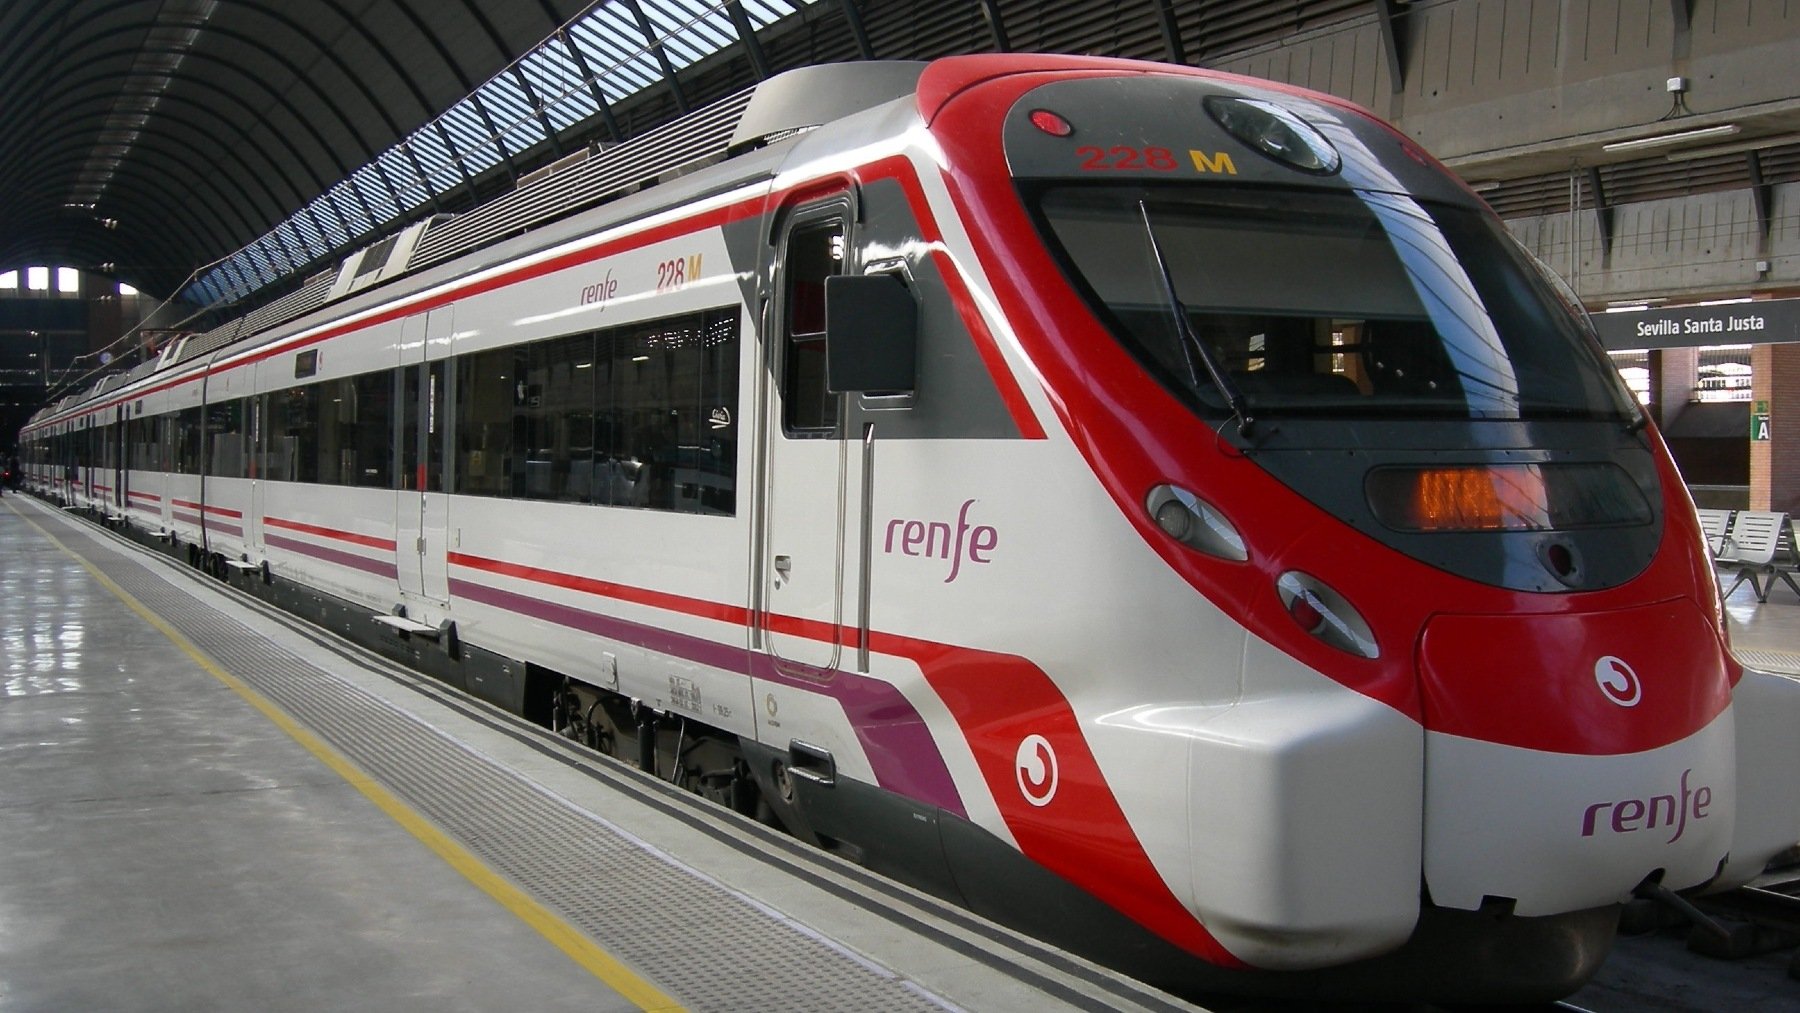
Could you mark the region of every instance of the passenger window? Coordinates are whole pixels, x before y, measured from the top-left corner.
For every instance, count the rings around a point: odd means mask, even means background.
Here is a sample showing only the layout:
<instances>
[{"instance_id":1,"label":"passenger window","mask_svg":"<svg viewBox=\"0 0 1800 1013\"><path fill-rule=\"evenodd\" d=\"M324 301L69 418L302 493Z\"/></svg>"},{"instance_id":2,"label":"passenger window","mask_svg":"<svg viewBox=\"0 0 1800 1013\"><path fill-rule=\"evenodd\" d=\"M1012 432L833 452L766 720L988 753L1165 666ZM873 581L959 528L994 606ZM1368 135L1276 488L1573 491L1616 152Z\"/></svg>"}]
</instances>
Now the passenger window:
<instances>
[{"instance_id":1,"label":"passenger window","mask_svg":"<svg viewBox=\"0 0 1800 1013\"><path fill-rule=\"evenodd\" d=\"M206 410L207 474L218 477L241 478L245 475L243 451L243 399L209 403Z\"/></svg>"},{"instance_id":2,"label":"passenger window","mask_svg":"<svg viewBox=\"0 0 1800 1013\"><path fill-rule=\"evenodd\" d=\"M456 492L467 494L504 497L510 495L514 453L513 442L515 403L519 400L525 351L509 347L462 356L457 360L458 386Z\"/></svg>"},{"instance_id":3,"label":"passenger window","mask_svg":"<svg viewBox=\"0 0 1800 1013\"><path fill-rule=\"evenodd\" d=\"M834 219L798 227L788 236L785 263L785 337L782 368L783 432L791 436L825 435L837 431L839 397L826 390L826 349L824 319L824 279L842 272L846 247L843 221Z\"/></svg>"}]
</instances>

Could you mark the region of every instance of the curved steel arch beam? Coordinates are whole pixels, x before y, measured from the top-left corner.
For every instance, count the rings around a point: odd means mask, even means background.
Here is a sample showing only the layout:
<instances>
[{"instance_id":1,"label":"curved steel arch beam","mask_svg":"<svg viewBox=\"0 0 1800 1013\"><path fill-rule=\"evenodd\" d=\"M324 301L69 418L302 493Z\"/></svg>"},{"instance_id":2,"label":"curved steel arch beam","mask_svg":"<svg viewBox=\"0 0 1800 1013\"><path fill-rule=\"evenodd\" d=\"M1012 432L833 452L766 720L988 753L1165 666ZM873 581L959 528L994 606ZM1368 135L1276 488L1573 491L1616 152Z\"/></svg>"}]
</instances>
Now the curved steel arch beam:
<instances>
[{"instance_id":1,"label":"curved steel arch beam","mask_svg":"<svg viewBox=\"0 0 1800 1013\"><path fill-rule=\"evenodd\" d=\"M277 50L271 49L252 36L234 30L215 27L211 31L259 50L262 55L289 71L298 83L303 83L343 127L373 163L375 152L370 143L328 92L311 82L301 68ZM302 111L246 68L219 56L197 52L187 52L187 58L196 58L236 70L239 75L254 80L264 93L276 98L294 119L310 131L312 138L340 167L344 167L344 160L337 156L337 148L325 140ZM81 85L88 83L106 83L111 76L96 75L81 78ZM203 83L201 77L182 77L183 83ZM344 175L351 173L351 169L344 169ZM142 50L142 52L158 52L158 50ZM67 92L75 88L62 88Z\"/></svg>"},{"instance_id":2,"label":"curved steel arch beam","mask_svg":"<svg viewBox=\"0 0 1800 1013\"><path fill-rule=\"evenodd\" d=\"M420 180L429 180L429 175L406 140L403 130L385 103L376 96L373 88L329 45L302 24L275 9L250 0L243 0L243 9L265 16L302 35L314 46L314 50L332 62L363 96L369 107L384 123L392 137L389 148L377 153L364 141L369 165L373 165L397 208L405 203L380 158L387 150L396 148L401 151ZM429 113L430 107L417 84L397 61L387 58L388 65L413 93L421 108ZM351 20L348 25L358 29L370 47L386 57L387 48L377 43L371 33L363 29L359 21ZM441 211L443 206L440 193L427 184L425 191L434 211Z\"/></svg>"},{"instance_id":3,"label":"curved steel arch beam","mask_svg":"<svg viewBox=\"0 0 1800 1013\"><path fill-rule=\"evenodd\" d=\"M595 102L610 136L616 142L624 139L624 134L614 114L610 103L598 78L593 72L582 49L571 39L565 26L556 33L575 63Z\"/></svg>"},{"instance_id":4,"label":"curved steel arch beam","mask_svg":"<svg viewBox=\"0 0 1800 1013\"><path fill-rule=\"evenodd\" d=\"M160 218L169 199L167 188L159 186L161 177L134 170L115 177L121 181L120 199L108 202L104 210L96 208L93 218L117 218L135 227L137 222L150 218ZM210 222L207 227L212 239L194 236L196 246L203 248L221 242L220 237L230 237L235 229L213 203L203 202L195 215L196 219ZM28 220L30 216L51 219L64 212L51 200L36 201L38 210L30 210L13 221ZM235 208L228 209L242 220L241 212ZM141 191L140 184L154 189Z\"/></svg>"},{"instance_id":5,"label":"curved steel arch beam","mask_svg":"<svg viewBox=\"0 0 1800 1013\"><path fill-rule=\"evenodd\" d=\"M165 132L139 139L145 150L162 162L174 162L184 177L198 181L210 190L219 203L238 216L244 232L253 232L261 216L251 195L240 185L235 185L239 201L224 190L217 178L224 174L208 172L206 163L196 165L192 159L202 157L172 133L165 133L172 148L164 146ZM38 153L50 155L49 168L85 159L85 144L78 144L79 137L56 140ZM286 206L269 188L262 175L232 150L227 153L244 170L244 176L231 176L234 184L241 179L250 179L262 189L270 207L278 209ZM157 183L162 177L156 166L139 163L122 163L116 175L144 179L146 183ZM206 136L204 129L178 115L170 115L170 122L200 136ZM235 231L222 221L228 233ZM246 205L253 214L245 214Z\"/></svg>"},{"instance_id":6,"label":"curved steel arch beam","mask_svg":"<svg viewBox=\"0 0 1800 1013\"><path fill-rule=\"evenodd\" d=\"M258 153L280 176L294 195L294 201L275 201L277 208L311 199L303 196L306 191L286 174L284 163L274 158L259 145L250 144L246 146ZM238 126L224 117L211 104L180 96L164 96L171 109L186 106L216 120L226 129L234 129ZM0 160L0 178L4 178L18 164L24 162L37 163L41 158L41 151L21 150ZM168 121L191 131L202 138L215 139L217 135L196 126L178 115L170 115ZM64 135L86 134L89 129L85 124L73 123L54 138L60 143ZM247 168L251 168L233 146L224 145L225 155ZM97 96L86 101L105 101L107 96ZM139 136L154 136L154 131ZM86 146L91 151L91 139ZM249 205L255 211L253 202ZM214 88L218 86L202 85Z\"/></svg>"},{"instance_id":7,"label":"curved steel arch beam","mask_svg":"<svg viewBox=\"0 0 1800 1013\"><path fill-rule=\"evenodd\" d=\"M336 167L339 180L348 179L354 171L344 160L336 147L325 140L309 117L284 95L237 62L196 49L139 46L129 50L121 49L102 54L100 58L129 53L155 53L165 55L181 55L184 60L194 60L223 67L249 81L276 105L284 109L318 146L320 151ZM232 91L212 84L210 80L197 75L186 75L176 78L180 83L206 87L242 107L249 115L252 122L261 122L258 113ZM45 103L59 95L76 90L90 82L110 78L111 74L97 72L71 82L66 82L44 97ZM352 185L350 189L370 223L380 223L384 220L370 206L360 187ZM300 165L310 168L304 158L282 132L271 130L268 135L280 139ZM367 147L351 122L333 105L328 105L352 136ZM250 135L249 130L240 126L237 131L240 140L253 146L261 147ZM314 178L321 193L331 187L314 173ZM216 30L225 37L242 38L235 30ZM0 133L4 133L6 126L4 119L0 117ZM266 52L267 48L254 40L251 44ZM164 91L161 101L167 101L172 93ZM345 221L346 231L351 231L349 222Z\"/></svg>"},{"instance_id":8,"label":"curved steel arch beam","mask_svg":"<svg viewBox=\"0 0 1800 1013\"><path fill-rule=\"evenodd\" d=\"M159 215L158 220L168 229L167 233L154 229L141 229L135 226L129 227L117 241L119 249L134 249L137 244L147 242L160 248L166 247L174 255L167 257L173 266L169 270L189 271L191 267L180 266L179 255L184 253L193 256L197 250L206 248L206 240L188 221L178 218L166 223ZM135 180L125 180L122 189L128 192L134 202L139 202L146 207L158 208L166 204L166 200L158 200L159 194L139 189ZM38 219L54 228L63 227L47 209ZM175 245L171 240L171 235L181 235L186 246ZM81 224L90 227L95 226L91 220ZM117 263L118 257L108 257Z\"/></svg>"},{"instance_id":9,"label":"curved steel arch beam","mask_svg":"<svg viewBox=\"0 0 1800 1013\"><path fill-rule=\"evenodd\" d=\"M246 219L242 209L248 200L234 201L212 181L222 174L210 173L205 165L195 166L188 158L175 156L161 146L162 135L157 134L147 150L160 159L178 162L184 176L204 181L219 199L218 204L231 210L243 223L238 229L225 222L212 204L202 201L198 208L215 221L206 236L195 233L186 218L174 218L177 227L190 235L190 258L199 265L224 260L272 230L261 214ZM132 198L129 208L150 209L130 216L135 220L166 221L161 210L168 206L167 194L154 167L140 163L122 163L115 181L120 184L119 190ZM262 174L249 165L234 148L227 147L227 154L241 166L245 176L262 186L276 209L290 206L272 194ZM172 114L169 121L202 136L210 136L202 127ZM313 228L323 236L331 235L318 220L310 200L301 207L313 221ZM201 156L171 135L169 139L185 155ZM204 103L190 103L193 108L217 117L216 111ZM302 267L330 256L329 251L302 262ZM151 190L139 190L134 181L140 181ZM351 233L340 217L340 227ZM287 219L275 217L276 225Z\"/></svg>"},{"instance_id":10,"label":"curved steel arch beam","mask_svg":"<svg viewBox=\"0 0 1800 1013\"><path fill-rule=\"evenodd\" d=\"M277 22L285 29L303 36L318 54L331 62L358 91L372 112L382 120L392 138L389 147L401 149L421 180L429 176L415 154L405 142L405 132L393 115L387 103L380 100L374 89L337 51L303 23L290 17L276 8L251 0L240 0L241 8ZM414 93L422 109L430 109L416 85L396 63L389 59L389 65ZM376 165L397 204L401 203L397 190L380 161L380 152L370 156L370 162ZM442 202L437 190L426 187L434 210L441 210ZM370 41L371 48L383 49Z\"/></svg>"},{"instance_id":11,"label":"curved steel arch beam","mask_svg":"<svg viewBox=\"0 0 1800 1013\"><path fill-rule=\"evenodd\" d=\"M50 80L54 76L41 70L39 65L65 55L75 55L59 46L46 45L44 35L67 25L67 17L47 18L26 35L12 34L0 48L0 65L5 68L0 74L0 94L9 93L15 80ZM145 5L146 0L111 0L83 10L88 20L94 20L126 7ZM58 12L47 4L40 10L67 15L67 11ZM105 34L117 34L124 29L115 27L106 30ZM140 27L136 22L130 28Z\"/></svg>"},{"instance_id":12,"label":"curved steel arch beam","mask_svg":"<svg viewBox=\"0 0 1800 1013\"><path fill-rule=\"evenodd\" d=\"M190 76L179 79L185 84L189 84L219 96L245 113L251 123L261 123L260 113L239 95L204 78ZM91 83L102 82L112 77L108 72L94 72L82 77L67 79L52 93L46 96L52 98L82 89ZM307 172L320 192L328 188L329 184L312 171L297 148L277 131L271 131L270 135L278 139L287 150L287 154ZM247 136L248 130L240 123L233 123L220 117L238 136L238 140L260 149L263 147ZM178 92L163 92L158 103L183 100ZM4 119L0 117L0 136L6 135L8 127ZM214 61L236 70L235 64L213 57ZM277 159L269 158L271 164L282 165ZM91 102L94 98L84 98L81 102ZM321 138L321 145L329 152L329 145L324 145ZM132 52L155 51L138 49ZM205 103L190 103L200 107ZM95 96L102 99L107 96ZM0 169L6 164L0 163ZM295 187L297 193L301 187ZM263 154L268 158L268 151Z\"/></svg>"},{"instance_id":13,"label":"curved steel arch beam","mask_svg":"<svg viewBox=\"0 0 1800 1013\"><path fill-rule=\"evenodd\" d=\"M423 18L404 0L390 0L431 44L460 85L465 97L471 101L497 146L504 162L510 179L516 182L519 174L511 154L489 112L477 95L478 86L470 78L462 66L454 59L445 43ZM472 188L472 179L458 156L459 167ZM433 115L433 122L441 126L443 114L449 107ZM506 51L501 47L502 56Z\"/></svg>"},{"instance_id":14,"label":"curved steel arch beam","mask_svg":"<svg viewBox=\"0 0 1800 1013\"><path fill-rule=\"evenodd\" d=\"M182 79L184 83L208 92L239 108L253 124L260 122L259 112L240 96L206 78L190 76ZM327 192L331 185L310 169L298 148L279 130L269 130L266 135L279 142L300 168L305 170L317 187L315 196ZM249 130L242 123L232 123L221 116L242 143L256 149L270 164L280 168L284 164L249 135ZM350 173L332 147L323 140L304 118L299 119L330 159L340 167L342 177L348 177ZM327 202L342 229L347 235L355 235L359 231L333 202ZM379 219L367 205L358 187L351 188L372 223ZM164 92L159 103L184 100L179 92ZM217 116L217 112L206 103L189 101L197 108L203 108ZM213 57L215 61L237 71L235 64ZM70 90L86 85L86 80L77 80ZM302 196L300 200L310 207L314 198ZM288 181L298 195L305 192ZM264 91L273 91L263 84ZM289 105L290 113L298 115Z\"/></svg>"},{"instance_id":15,"label":"curved steel arch beam","mask_svg":"<svg viewBox=\"0 0 1800 1013\"><path fill-rule=\"evenodd\" d=\"M851 30L863 60L875 60L873 47L855 0L840 0L840 8Z\"/></svg>"},{"instance_id":16,"label":"curved steel arch beam","mask_svg":"<svg viewBox=\"0 0 1800 1013\"><path fill-rule=\"evenodd\" d=\"M459 84L464 97L472 96L477 88L438 35L410 6L400 0L392 0L393 4L433 50ZM422 90L399 62L388 56L388 47L359 25L359 29L370 45L385 56L397 74L407 81L430 122L437 123L448 108L435 109ZM338 0L314 0L329 8L347 23L357 24L357 20L346 11ZM518 171L503 143L500 148L509 175L516 180ZM485 108L477 100L476 107L491 133L498 134ZM469 176L464 169L465 180Z\"/></svg>"},{"instance_id":17,"label":"curved steel arch beam","mask_svg":"<svg viewBox=\"0 0 1800 1013\"><path fill-rule=\"evenodd\" d=\"M318 5L329 10L337 16L347 30L353 31L386 60L388 65L412 94L424 116L428 119L434 116L433 105L426 95L423 88L402 64L392 58L386 45L357 17L348 12L338 0L312 0ZM269 8L252 0L244 0L246 5L268 15Z\"/></svg>"},{"instance_id":18,"label":"curved steel arch beam","mask_svg":"<svg viewBox=\"0 0 1800 1013\"><path fill-rule=\"evenodd\" d=\"M182 231L169 228L136 230L116 242L120 252L110 253L105 259L130 267L134 286L163 298L174 291L179 279L187 276L194 268L197 258L195 240L178 238L184 234L192 234L185 221L177 218L173 224Z\"/></svg>"},{"instance_id":19,"label":"curved steel arch beam","mask_svg":"<svg viewBox=\"0 0 1800 1013\"><path fill-rule=\"evenodd\" d=\"M657 39L654 27L647 18L638 0L620 0L633 15L646 44L654 55L675 100L678 113L684 115L691 110L663 44Z\"/></svg>"},{"instance_id":20,"label":"curved steel arch beam","mask_svg":"<svg viewBox=\"0 0 1800 1013\"><path fill-rule=\"evenodd\" d=\"M121 180L122 210L113 213L123 213L121 246L139 236L177 237L185 259L199 259L215 242L221 225L215 221L210 224L199 214L171 221L165 200L159 202L154 191L141 186L136 179ZM42 210L8 225L8 232L29 235L37 230L58 225L64 217L45 205ZM99 228L96 218L85 218L87 223Z\"/></svg>"},{"instance_id":21,"label":"curved steel arch beam","mask_svg":"<svg viewBox=\"0 0 1800 1013\"><path fill-rule=\"evenodd\" d=\"M209 249L229 243L233 228L214 205L203 202L187 209L188 216L173 215L166 189L160 187L158 178L134 172L119 175L120 210L95 216L107 218L123 212L127 217L120 219L127 237L145 231L143 223L154 223L157 228L171 228L185 237L188 253L196 258L206 256ZM55 216L55 210L44 204L46 217Z\"/></svg>"},{"instance_id":22,"label":"curved steel arch beam","mask_svg":"<svg viewBox=\"0 0 1800 1013\"><path fill-rule=\"evenodd\" d=\"M759 81L768 79L771 75L769 64L752 25L738 0L725 0L724 4L739 40Z\"/></svg>"},{"instance_id":23,"label":"curved steel arch beam","mask_svg":"<svg viewBox=\"0 0 1800 1013\"><path fill-rule=\"evenodd\" d=\"M321 104L328 109L361 149L367 164L375 163L379 154L329 92L317 85L300 67L277 50L267 46L253 36L222 27L213 27L211 31L223 37L230 38L252 47L288 71L296 82L303 82ZM372 222L378 222L380 218L369 204L360 187L352 185L359 202ZM376 173L388 189L388 197L398 206L401 202L400 196L386 176L385 170ZM344 168L342 178L347 181L356 170ZM290 104L290 111L298 117L300 111ZM302 118L302 122L312 129L310 118ZM316 139L323 143L323 138L313 130ZM327 150L336 155L335 147L327 146ZM337 158L338 165L343 166L343 159Z\"/></svg>"},{"instance_id":24,"label":"curved steel arch beam","mask_svg":"<svg viewBox=\"0 0 1800 1013\"><path fill-rule=\"evenodd\" d=\"M0 263L13 264L16 258L21 267L29 265L89 267L107 262L118 263L118 254L125 246L115 238L110 240L92 235L92 228L66 223L58 223L37 232L28 238L10 242L0 250Z\"/></svg>"},{"instance_id":25,"label":"curved steel arch beam","mask_svg":"<svg viewBox=\"0 0 1800 1013\"><path fill-rule=\"evenodd\" d=\"M542 104L537 100L535 92L520 70L519 61L524 53L514 54L484 10L470 0L462 0L463 6L487 36L503 60L508 61L501 73L510 72L525 95L554 152L560 157L562 150L561 139L542 109ZM496 143L500 144L503 154L507 147L502 141L500 134L496 131ZM484 117L488 117L486 109L472 94L471 98L482 108ZM488 118L490 130L495 130L495 124Z\"/></svg>"},{"instance_id":26,"label":"curved steel arch beam","mask_svg":"<svg viewBox=\"0 0 1800 1013\"><path fill-rule=\"evenodd\" d=\"M1162 37L1169 62L1177 64L1187 64L1187 58L1173 4L1174 0L1149 0L1153 18L1156 22Z\"/></svg>"}]
</instances>

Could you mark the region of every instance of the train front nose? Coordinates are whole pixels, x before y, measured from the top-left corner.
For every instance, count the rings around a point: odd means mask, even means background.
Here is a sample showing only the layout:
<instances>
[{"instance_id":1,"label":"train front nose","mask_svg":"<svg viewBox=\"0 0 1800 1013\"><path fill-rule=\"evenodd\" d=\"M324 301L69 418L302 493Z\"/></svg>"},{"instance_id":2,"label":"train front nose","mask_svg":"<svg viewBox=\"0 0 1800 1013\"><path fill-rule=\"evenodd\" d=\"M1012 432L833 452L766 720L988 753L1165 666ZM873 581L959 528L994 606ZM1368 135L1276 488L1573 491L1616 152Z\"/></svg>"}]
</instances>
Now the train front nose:
<instances>
[{"instance_id":1,"label":"train front nose","mask_svg":"<svg viewBox=\"0 0 1800 1013\"><path fill-rule=\"evenodd\" d=\"M1419 674L1426 728L1424 873L1432 901L1445 908L1474 909L1491 900L1509 900L1519 916L1550 914L1622 902L1639 882L1653 875L1675 890L1712 879L1730 850L1735 812L1735 745L1726 662L1706 617L1688 600L1674 600L1636 608L1555 615L1441 615L1429 620L1420 643Z\"/></svg>"}]
</instances>

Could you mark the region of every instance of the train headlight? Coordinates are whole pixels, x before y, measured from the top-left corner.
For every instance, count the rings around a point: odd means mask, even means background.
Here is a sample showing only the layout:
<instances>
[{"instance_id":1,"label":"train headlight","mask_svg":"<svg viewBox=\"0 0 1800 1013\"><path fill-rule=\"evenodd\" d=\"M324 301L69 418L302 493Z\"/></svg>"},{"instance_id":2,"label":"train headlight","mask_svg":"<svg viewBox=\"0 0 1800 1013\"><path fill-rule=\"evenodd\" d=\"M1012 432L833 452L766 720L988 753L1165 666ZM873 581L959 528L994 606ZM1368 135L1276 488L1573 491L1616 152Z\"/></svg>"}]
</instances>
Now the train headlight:
<instances>
[{"instance_id":1,"label":"train headlight","mask_svg":"<svg viewBox=\"0 0 1800 1013\"><path fill-rule=\"evenodd\" d=\"M1248 558L1245 543L1238 531L1219 510L1189 491L1173 485L1159 485L1152 489L1146 498L1146 508L1160 529L1189 548L1226 560L1243 561Z\"/></svg>"},{"instance_id":2,"label":"train headlight","mask_svg":"<svg viewBox=\"0 0 1800 1013\"><path fill-rule=\"evenodd\" d=\"M1307 633L1338 649L1370 659L1379 657L1379 649L1372 631L1366 622L1344 597L1316 578L1299 571L1287 571L1277 579L1276 588L1286 612Z\"/></svg>"},{"instance_id":3,"label":"train headlight","mask_svg":"<svg viewBox=\"0 0 1800 1013\"><path fill-rule=\"evenodd\" d=\"M1340 155L1321 132L1292 111L1276 103L1261 99L1214 95L1204 99L1205 108L1227 132L1267 157L1295 169L1317 175L1329 175L1337 172L1341 164Z\"/></svg>"}]
</instances>

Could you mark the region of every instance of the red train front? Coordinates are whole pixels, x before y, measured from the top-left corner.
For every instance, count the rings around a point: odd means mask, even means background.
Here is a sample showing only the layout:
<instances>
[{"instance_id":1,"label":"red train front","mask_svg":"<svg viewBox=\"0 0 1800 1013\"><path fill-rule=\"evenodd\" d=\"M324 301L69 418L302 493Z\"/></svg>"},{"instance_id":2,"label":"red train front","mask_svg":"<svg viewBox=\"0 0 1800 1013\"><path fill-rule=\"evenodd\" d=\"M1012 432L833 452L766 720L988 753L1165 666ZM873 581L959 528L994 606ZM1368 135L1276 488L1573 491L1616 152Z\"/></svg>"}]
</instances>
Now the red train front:
<instances>
[{"instance_id":1,"label":"red train front","mask_svg":"<svg viewBox=\"0 0 1800 1013\"><path fill-rule=\"evenodd\" d=\"M1073 445L1139 539L1193 592L1191 629L1124 589L1106 611L1177 671L1132 680L1133 695L1099 677L1057 679L1132 834L1197 927L1102 882L1088 888L1214 964L1304 972L1279 986L1382 991L1481 999L1552 996L1576 988L1603 958L1618 906L1645 883L1686 891L1739 883L1800 834L1787 777L1796 769L1794 685L1740 669L1727 651L1713 574L1679 474L1591 334L1574 298L1513 242L1498 219L1432 159L1366 113L1327 97L1218 75L1104 61L974 58L936 63L920 82L919 105L945 155L947 187L1020 351L1033 365ZM1006 817L1023 850L1080 883L1093 850L1056 848L1081 833L1040 808L1015 805ZM1209 642L1225 659L1181 657L1220 613L1243 624L1243 641ZM1198 690L1220 667L1238 671L1238 686ZM1003 736L991 762L1020 763Z\"/></svg>"}]
</instances>

